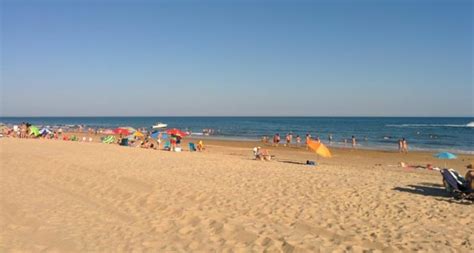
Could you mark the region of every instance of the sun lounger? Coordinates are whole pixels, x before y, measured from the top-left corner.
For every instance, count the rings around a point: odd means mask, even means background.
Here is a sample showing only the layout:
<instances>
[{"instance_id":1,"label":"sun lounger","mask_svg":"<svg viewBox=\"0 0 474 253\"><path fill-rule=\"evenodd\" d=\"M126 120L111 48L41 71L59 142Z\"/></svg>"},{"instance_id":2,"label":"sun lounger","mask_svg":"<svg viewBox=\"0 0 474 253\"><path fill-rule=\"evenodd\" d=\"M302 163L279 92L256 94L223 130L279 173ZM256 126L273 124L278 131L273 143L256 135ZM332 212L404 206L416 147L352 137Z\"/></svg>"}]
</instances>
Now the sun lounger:
<instances>
[{"instance_id":1,"label":"sun lounger","mask_svg":"<svg viewBox=\"0 0 474 253\"><path fill-rule=\"evenodd\" d=\"M464 177L463 177L456 171L452 169L443 169L439 172L442 174L443 178L443 183L446 190L450 193L457 199L466 199L473 200L474 202L474 193L473 189L470 189L470 187Z\"/></svg>"}]
</instances>

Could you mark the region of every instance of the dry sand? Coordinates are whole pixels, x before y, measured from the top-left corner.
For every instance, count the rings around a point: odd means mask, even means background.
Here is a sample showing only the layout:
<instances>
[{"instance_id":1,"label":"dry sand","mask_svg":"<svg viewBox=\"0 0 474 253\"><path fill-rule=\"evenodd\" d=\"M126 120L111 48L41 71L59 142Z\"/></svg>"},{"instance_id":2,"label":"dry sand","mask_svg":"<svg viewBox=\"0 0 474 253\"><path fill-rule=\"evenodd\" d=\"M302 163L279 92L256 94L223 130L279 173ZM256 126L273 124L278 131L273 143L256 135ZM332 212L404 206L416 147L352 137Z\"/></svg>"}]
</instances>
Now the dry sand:
<instances>
[{"instance_id":1,"label":"dry sand","mask_svg":"<svg viewBox=\"0 0 474 253\"><path fill-rule=\"evenodd\" d=\"M314 167L298 164L314 157L311 153L295 149L284 148L270 149L278 160L266 162L252 160L251 149L256 143L212 142L204 153L188 152L177 153L94 143L86 143L45 140L25 140L2 138L0 142L1 168L0 251L5 252L121 252L126 251L175 252L360 252L366 250L376 252L422 251L427 252L474 252L474 206L452 201L441 188L441 176L435 171L402 169L395 166L400 160L413 164L439 163L427 153L402 154L377 151L362 151L334 150L335 158L320 160L320 166ZM463 156L458 160L447 163L456 169L472 160L472 156Z\"/></svg>"}]
</instances>

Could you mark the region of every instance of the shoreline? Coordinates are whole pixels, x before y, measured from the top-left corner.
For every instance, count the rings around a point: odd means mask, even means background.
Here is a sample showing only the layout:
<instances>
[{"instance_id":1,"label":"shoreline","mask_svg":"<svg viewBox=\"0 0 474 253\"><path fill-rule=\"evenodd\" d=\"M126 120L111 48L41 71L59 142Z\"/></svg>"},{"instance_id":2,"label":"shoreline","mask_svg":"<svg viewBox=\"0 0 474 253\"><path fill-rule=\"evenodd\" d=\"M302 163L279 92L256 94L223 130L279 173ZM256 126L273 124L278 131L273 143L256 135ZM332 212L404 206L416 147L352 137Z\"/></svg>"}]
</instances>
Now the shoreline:
<instances>
[{"instance_id":1,"label":"shoreline","mask_svg":"<svg viewBox=\"0 0 474 253\"><path fill-rule=\"evenodd\" d=\"M264 143L260 141L242 140L234 140L214 138L208 138L184 137L181 146L184 152L189 152L188 143L191 142L197 143L199 140L203 140L205 147L212 147L211 151L224 154L229 154L228 149L235 149L241 155L251 155L253 147L261 147L267 149L272 155L276 155L277 160L285 160L292 161L296 163L302 163L308 160L315 160L320 163L337 165L339 163L344 163L351 160L364 158L375 166L382 166L399 167L400 163L404 163L411 167L423 167L429 164L438 167L449 167L454 168L462 173L465 173L467 164L474 163L474 155L457 153L459 159L451 160L440 160L433 157L435 151L418 150L410 151L406 154L400 153L396 150L371 149L343 147L326 146L331 150L333 157L328 159L326 158L320 158L311 151L306 149L306 145L286 147L281 144L277 147L269 143ZM100 142L100 138L108 135L104 134L92 134L76 132L66 132L67 136L76 135L79 139L92 137L94 143L105 145L117 145L115 144L104 144ZM48 141L71 142L71 141L58 140L38 139L40 141L44 140ZM227 152L222 152L222 150L227 150ZM75 141L81 143L83 141ZM117 137L120 135L113 135Z\"/></svg>"}]
</instances>

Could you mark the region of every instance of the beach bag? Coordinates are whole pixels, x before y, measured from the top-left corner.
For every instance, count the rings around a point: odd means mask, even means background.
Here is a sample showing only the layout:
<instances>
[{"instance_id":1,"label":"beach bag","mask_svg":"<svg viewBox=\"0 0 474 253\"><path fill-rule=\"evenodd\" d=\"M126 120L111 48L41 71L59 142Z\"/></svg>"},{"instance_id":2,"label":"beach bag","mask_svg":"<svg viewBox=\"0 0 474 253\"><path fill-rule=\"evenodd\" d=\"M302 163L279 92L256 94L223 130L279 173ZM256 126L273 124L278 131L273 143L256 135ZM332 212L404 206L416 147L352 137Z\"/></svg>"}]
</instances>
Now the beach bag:
<instances>
[{"instance_id":1,"label":"beach bag","mask_svg":"<svg viewBox=\"0 0 474 253\"><path fill-rule=\"evenodd\" d=\"M318 164L314 161L308 160L306 161L306 165L311 165L315 166Z\"/></svg>"}]
</instances>

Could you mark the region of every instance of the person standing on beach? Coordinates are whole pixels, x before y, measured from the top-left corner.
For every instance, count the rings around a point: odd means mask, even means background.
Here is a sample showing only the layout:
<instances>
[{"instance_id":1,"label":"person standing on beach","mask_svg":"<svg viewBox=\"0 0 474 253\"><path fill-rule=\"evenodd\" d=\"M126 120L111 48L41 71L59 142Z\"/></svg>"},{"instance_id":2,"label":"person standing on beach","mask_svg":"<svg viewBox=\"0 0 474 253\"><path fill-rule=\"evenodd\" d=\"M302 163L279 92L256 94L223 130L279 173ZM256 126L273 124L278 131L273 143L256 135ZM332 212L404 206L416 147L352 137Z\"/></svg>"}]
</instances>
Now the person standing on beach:
<instances>
[{"instance_id":1,"label":"person standing on beach","mask_svg":"<svg viewBox=\"0 0 474 253\"><path fill-rule=\"evenodd\" d=\"M290 133L289 132L286 136L286 145L284 145L290 147L291 142L292 138L292 134Z\"/></svg>"},{"instance_id":2,"label":"person standing on beach","mask_svg":"<svg viewBox=\"0 0 474 253\"><path fill-rule=\"evenodd\" d=\"M306 149L309 149L309 145L308 147L309 142L311 139L311 135L308 133L307 132L305 141L306 145Z\"/></svg>"},{"instance_id":3,"label":"person standing on beach","mask_svg":"<svg viewBox=\"0 0 474 253\"><path fill-rule=\"evenodd\" d=\"M328 139L329 143L332 143L333 138L332 134L329 134Z\"/></svg>"},{"instance_id":4,"label":"person standing on beach","mask_svg":"<svg viewBox=\"0 0 474 253\"><path fill-rule=\"evenodd\" d=\"M280 137L278 133L276 133L273 138L273 144L274 146L278 146L280 139Z\"/></svg>"},{"instance_id":5,"label":"person standing on beach","mask_svg":"<svg viewBox=\"0 0 474 253\"><path fill-rule=\"evenodd\" d=\"M296 141L297 147L300 147L301 145L301 138L298 134L296 137Z\"/></svg>"},{"instance_id":6,"label":"person standing on beach","mask_svg":"<svg viewBox=\"0 0 474 253\"><path fill-rule=\"evenodd\" d=\"M356 146L356 140L355 136L352 136L352 148L355 148Z\"/></svg>"},{"instance_id":7,"label":"person standing on beach","mask_svg":"<svg viewBox=\"0 0 474 253\"><path fill-rule=\"evenodd\" d=\"M398 142L398 147L399 153L402 153L403 151L403 143L402 139L399 139Z\"/></svg>"}]
</instances>

